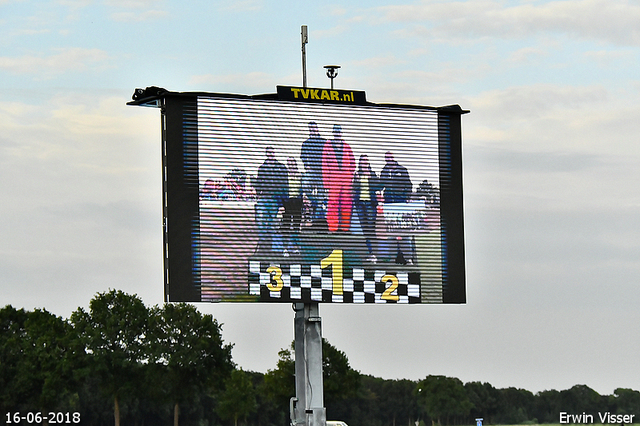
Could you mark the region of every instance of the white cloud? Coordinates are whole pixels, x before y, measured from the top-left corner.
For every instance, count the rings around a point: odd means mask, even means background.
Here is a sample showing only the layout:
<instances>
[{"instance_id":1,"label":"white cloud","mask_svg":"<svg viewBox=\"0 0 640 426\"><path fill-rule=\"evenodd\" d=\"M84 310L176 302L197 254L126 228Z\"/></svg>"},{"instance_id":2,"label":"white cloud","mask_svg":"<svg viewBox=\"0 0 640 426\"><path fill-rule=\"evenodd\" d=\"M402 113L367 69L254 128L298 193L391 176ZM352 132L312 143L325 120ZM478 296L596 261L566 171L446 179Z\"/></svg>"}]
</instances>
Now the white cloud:
<instances>
[{"instance_id":1,"label":"white cloud","mask_svg":"<svg viewBox=\"0 0 640 426\"><path fill-rule=\"evenodd\" d=\"M467 162L475 178L468 184L469 193L482 194L482 201L518 210L565 212L609 212L613 209L638 208L640 204L640 193L634 185L640 178L636 165L640 159L640 149L637 145L637 135L640 131L640 116L637 102L631 95L625 104L621 98L613 98L603 87L577 87L540 84L486 92L470 99L466 105L472 113L463 117L464 138ZM481 169L474 169L474 164L483 164Z\"/></svg>"},{"instance_id":2,"label":"white cloud","mask_svg":"<svg viewBox=\"0 0 640 426\"><path fill-rule=\"evenodd\" d=\"M243 74L232 74L222 75L208 74L192 76L189 81L189 85L194 85L200 87L209 85L216 88L215 91L218 92L224 87L235 87L234 93L249 93L257 91L263 91L265 87L275 88L277 79L272 75L262 72L251 72Z\"/></svg>"},{"instance_id":3,"label":"white cloud","mask_svg":"<svg viewBox=\"0 0 640 426\"><path fill-rule=\"evenodd\" d=\"M108 62L109 56L105 51L95 48L91 49L81 48L66 48L64 49L56 49L57 53L52 54L48 56L41 56L27 55L19 57L0 57L0 69L16 74L26 74L35 75L46 79L70 71L83 71L90 68L101 67L105 67Z\"/></svg>"},{"instance_id":4,"label":"white cloud","mask_svg":"<svg viewBox=\"0 0 640 426\"><path fill-rule=\"evenodd\" d=\"M316 39L320 40L326 38L331 38L336 37L346 32L351 28L346 22L345 23L337 25L333 27L327 29L321 30L311 30L310 39L316 40Z\"/></svg>"},{"instance_id":5,"label":"white cloud","mask_svg":"<svg viewBox=\"0 0 640 426\"><path fill-rule=\"evenodd\" d=\"M147 21L160 19L169 16L169 14L167 11L159 10L149 10L142 12L117 12L112 14L111 17L114 21L121 22L132 22L134 23Z\"/></svg>"},{"instance_id":6,"label":"white cloud","mask_svg":"<svg viewBox=\"0 0 640 426\"><path fill-rule=\"evenodd\" d=\"M255 12L263 9L264 5L264 0L221 0L217 2L219 10L227 12Z\"/></svg>"},{"instance_id":7,"label":"white cloud","mask_svg":"<svg viewBox=\"0 0 640 426\"><path fill-rule=\"evenodd\" d=\"M348 11L345 7L341 6L334 5L329 7L329 14L332 16L344 16L346 15Z\"/></svg>"},{"instance_id":8,"label":"white cloud","mask_svg":"<svg viewBox=\"0 0 640 426\"><path fill-rule=\"evenodd\" d=\"M167 17L170 14L162 8L165 4L165 0L134 0L130 1L126 0L108 0L105 4L117 10L111 14L111 18L115 21L120 22L139 22L155 20Z\"/></svg>"},{"instance_id":9,"label":"white cloud","mask_svg":"<svg viewBox=\"0 0 640 426\"><path fill-rule=\"evenodd\" d=\"M161 5L165 3L164 0L108 0L105 2L108 6L129 9L141 9L156 8Z\"/></svg>"},{"instance_id":10,"label":"white cloud","mask_svg":"<svg viewBox=\"0 0 640 426\"><path fill-rule=\"evenodd\" d=\"M41 182L28 190L51 198L54 203L71 199L111 200L127 192L102 179L115 179L126 186L126 175L140 170L142 166L137 163L139 151L144 144L149 142L148 131L141 132L141 128L152 129L157 126L158 117L150 114L143 116L140 110L125 106L124 98L110 98L76 94L72 96L54 98L44 105L31 105L17 102L0 104L0 125L4 129L0 138L0 159L4 179L15 174L16 181L29 187L29 183ZM88 182L92 182L99 191L86 194ZM23 187L16 196L25 196ZM49 189L41 192L41 184ZM57 198L64 193L64 198ZM81 175L83 180L76 179Z\"/></svg>"},{"instance_id":11,"label":"white cloud","mask_svg":"<svg viewBox=\"0 0 640 426\"><path fill-rule=\"evenodd\" d=\"M496 1L468 1L448 2L424 0L418 3L403 5L384 6L377 9L383 20L394 22L413 23L417 26L409 30L417 34L455 39L461 36L509 38L530 36L546 33L560 33L584 39L596 40L619 45L640 45L640 6L625 0L560 0L537 4L528 3L510 7L507 3Z\"/></svg>"},{"instance_id":12,"label":"white cloud","mask_svg":"<svg viewBox=\"0 0 640 426\"><path fill-rule=\"evenodd\" d=\"M407 61L399 58L393 55L389 55L385 56L373 57L352 61L351 64L355 66L370 68L377 68L393 66L399 66L407 63Z\"/></svg>"},{"instance_id":13,"label":"white cloud","mask_svg":"<svg viewBox=\"0 0 640 426\"><path fill-rule=\"evenodd\" d=\"M126 96L113 97L76 93L61 97L49 97L42 105L0 102L0 181L12 183L0 188L0 236L0 269L8 282L19 283L19 286L4 286L2 297L8 300L38 300L42 303L55 303L57 308L75 309L79 294L88 301L94 292L115 285L135 288L150 280L144 275L156 275L152 281L163 280L149 265L148 251L155 252L154 259L161 259L161 170L159 110L125 106ZM114 283L112 276L115 270L125 271L122 282ZM49 287L53 280L57 289L46 296L41 295L43 286ZM155 266L161 271L160 261Z\"/></svg>"},{"instance_id":14,"label":"white cloud","mask_svg":"<svg viewBox=\"0 0 640 426\"><path fill-rule=\"evenodd\" d=\"M548 51L544 49L536 47L525 47L512 52L507 60L510 62L518 64L527 64L532 62L536 62L538 59L543 58L549 55Z\"/></svg>"},{"instance_id":15,"label":"white cloud","mask_svg":"<svg viewBox=\"0 0 640 426\"><path fill-rule=\"evenodd\" d=\"M381 58L370 58L359 61L351 61L345 65L352 69L351 75L361 75L361 77L339 76L340 86L356 88L366 91L368 100L377 103L400 103L422 105L438 106L461 103L465 100L455 88L485 73L491 65L480 62L476 62L466 67L456 63L440 63L436 66L430 66L421 67L415 64L411 67L404 63L405 59L399 59L400 63L397 67L388 62L393 56ZM464 109L469 105L462 105Z\"/></svg>"},{"instance_id":16,"label":"white cloud","mask_svg":"<svg viewBox=\"0 0 640 426\"><path fill-rule=\"evenodd\" d=\"M598 51L588 51L583 54L588 60L598 64L605 67L610 66L616 61L623 60L633 61L634 53L627 51L596 50Z\"/></svg>"},{"instance_id":17,"label":"white cloud","mask_svg":"<svg viewBox=\"0 0 640 426\"><path fill-rule=\"evenodd\" d=\"M92 4L94 2L91 0L56 0L56 3L61 5L66 6L72 9L78 9L86 7Z\"/></svg>"},{"instance_id":18,"label":"white cloud","mask_svg":"<svg viewBox=\"0 0 640 426\"><path fill-rule=\"evenodd\" d=\"M484 114L489 114L496 117L507 114L511 120L529 120L545 116L551 112L555 113L559 109L569 110L584 107L593 108L604 103L610 98L606 89L600 86L568 86L549 84L534 84L526 86L515 86L485 92L473 99L470 107Z\"/></svg>"}]
</instances>

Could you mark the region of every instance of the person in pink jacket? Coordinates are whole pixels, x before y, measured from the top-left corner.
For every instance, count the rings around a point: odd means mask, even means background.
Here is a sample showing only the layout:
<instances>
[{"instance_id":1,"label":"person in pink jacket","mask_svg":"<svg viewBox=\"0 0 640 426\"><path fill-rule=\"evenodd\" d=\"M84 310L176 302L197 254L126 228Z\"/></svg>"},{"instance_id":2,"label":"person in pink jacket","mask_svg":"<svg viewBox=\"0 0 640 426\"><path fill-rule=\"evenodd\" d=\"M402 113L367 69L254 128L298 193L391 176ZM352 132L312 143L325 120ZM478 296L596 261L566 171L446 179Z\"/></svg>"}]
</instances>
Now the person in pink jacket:
<instances>
[{"instance_id":1,"label":"person in pink jacket","mask_svg":"<svg viewBox=\"0 0 640 426\"><path fill-rule=\"evenodd\" d=\"M324 188L327 192L327 212L326 217L329 232L348 232L350 228L352 207L353 203L352 184L353 175L355 170L355 160L351 147L343 140L341 126L336 124L333 129L333 139L326 141L323 148L322 161L322 171Z\"/></svg>"}]
</instances>

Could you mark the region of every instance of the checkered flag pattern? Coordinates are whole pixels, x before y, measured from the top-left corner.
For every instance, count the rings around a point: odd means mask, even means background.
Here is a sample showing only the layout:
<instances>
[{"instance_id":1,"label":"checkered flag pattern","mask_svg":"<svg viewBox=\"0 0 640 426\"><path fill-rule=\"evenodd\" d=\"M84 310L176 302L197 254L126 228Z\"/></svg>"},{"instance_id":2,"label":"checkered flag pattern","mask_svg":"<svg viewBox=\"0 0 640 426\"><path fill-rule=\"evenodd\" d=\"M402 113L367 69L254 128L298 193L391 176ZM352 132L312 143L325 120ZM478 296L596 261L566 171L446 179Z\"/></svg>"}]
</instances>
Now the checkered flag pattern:
<instances>
[{"instance_id":1,"label":"checkered flag pattern","mask_svg":"<svg viewBox=\"0 0 640 426\"><path fill-rule=\"evenodd\" d=\"M272 263L256 261L249 261L249 294L259 296L260 301L271 302L300 302L307 303L320 302L369 304L374 303L397 303L401 304L420 303L420 272L406 271L388 271L381 269L347 268L343 271L342 288L342 295L338 284L334 289L331 267L322 269L319 265Z\"/></svg>"}]
</instances>

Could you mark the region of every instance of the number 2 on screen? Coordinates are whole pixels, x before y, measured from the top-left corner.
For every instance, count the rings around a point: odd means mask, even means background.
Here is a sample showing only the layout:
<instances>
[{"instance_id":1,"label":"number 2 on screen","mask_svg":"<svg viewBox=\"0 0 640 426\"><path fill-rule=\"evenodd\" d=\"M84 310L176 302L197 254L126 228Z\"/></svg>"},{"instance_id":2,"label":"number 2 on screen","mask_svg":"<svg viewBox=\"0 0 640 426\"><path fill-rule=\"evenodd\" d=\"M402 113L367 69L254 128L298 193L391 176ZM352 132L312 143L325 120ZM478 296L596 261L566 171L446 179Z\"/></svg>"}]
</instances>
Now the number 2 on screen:
<instances>
[{"instance_id":1,"label":"number 2 on screen","mask_svg":"<svg viewBox=\"0 0 640 426\"><path fill-rule=\"evenodd\" d=\"M398 294L393 294L393 292L397 290L399 282L397 277L393 275L386 275L381 278L381 282L387 284L385 283L390 283L390 284L383 293L381 297L382 299L387 300L398 301L400 298Z\"/></svg>"}]
</instances>

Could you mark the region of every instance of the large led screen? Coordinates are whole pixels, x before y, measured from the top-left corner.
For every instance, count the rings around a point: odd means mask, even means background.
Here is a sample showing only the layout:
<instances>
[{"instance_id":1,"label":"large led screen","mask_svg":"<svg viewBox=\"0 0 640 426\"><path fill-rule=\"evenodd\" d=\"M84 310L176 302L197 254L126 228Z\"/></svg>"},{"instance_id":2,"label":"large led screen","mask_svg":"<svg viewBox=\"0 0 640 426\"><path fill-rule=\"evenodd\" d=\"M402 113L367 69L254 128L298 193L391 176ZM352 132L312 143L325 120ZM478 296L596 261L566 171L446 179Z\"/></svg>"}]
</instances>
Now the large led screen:
<instances>
[{"instance_id":1,"label":"large led screen","mask_svg":"<svg viewBox=\"0 0 640 426\"><path fill-rule=\"evenodd\" d=\"M462 205L460 109L390 105L283 101L275 98L200 94L167 102L164 111L166 287L168 301L228 302L232 301L378 304L465 303Z\"/></svg>"}]
</instances>

